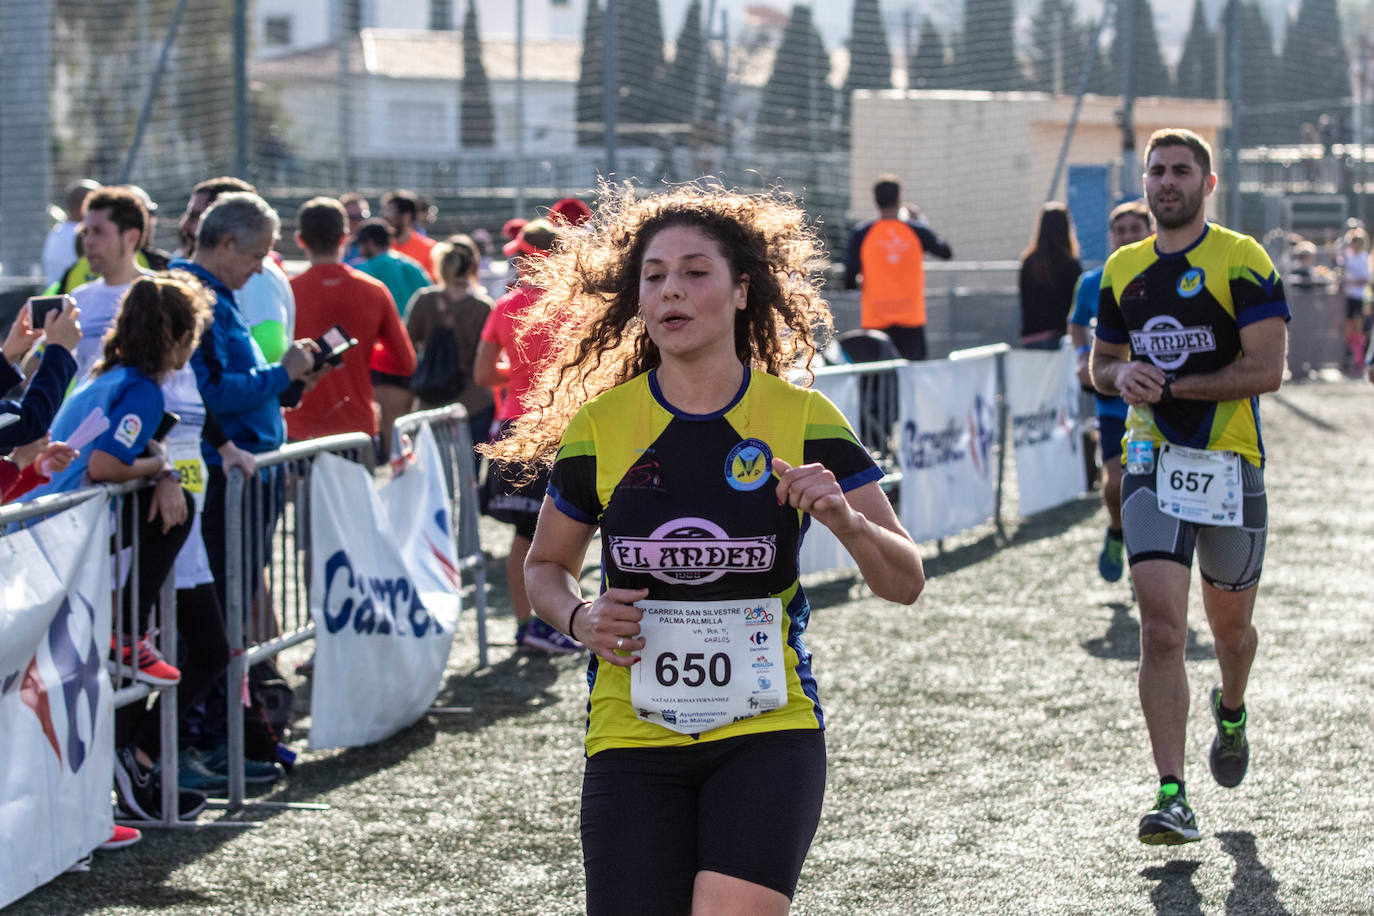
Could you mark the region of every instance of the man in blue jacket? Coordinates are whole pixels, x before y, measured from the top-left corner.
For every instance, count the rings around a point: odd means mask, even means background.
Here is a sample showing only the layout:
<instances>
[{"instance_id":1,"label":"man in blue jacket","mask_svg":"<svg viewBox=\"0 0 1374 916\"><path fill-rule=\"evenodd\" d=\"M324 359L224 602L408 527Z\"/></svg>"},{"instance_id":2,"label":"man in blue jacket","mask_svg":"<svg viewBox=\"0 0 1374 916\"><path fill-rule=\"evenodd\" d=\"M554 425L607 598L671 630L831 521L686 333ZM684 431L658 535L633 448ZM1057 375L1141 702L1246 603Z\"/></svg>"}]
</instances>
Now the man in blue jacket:
<instances>
[{"instance_id":1,"label":"man in blue jacket","mask_svg":"<svg viewBox=\"0 0 1374 916\"><path fill-rule=\"evenodd\" d=\"M215 415L224 434L237 446L256 454L278 449L285 439L279 396L296 380L310 387L329 369L314 370L316 346L313 341L297 341L288 348L280 363L267 363L238 306L234 293L262 269L262 262L277 240L280 223L276 212L257 194L241 192L220 195L201 218L193 258L173 260L171 268L186 270L198 278L215 296L213 323L191 361L204 404ZM225 596L225 479L218 451L205 442L202 453L207 466L206 496L202 519L203 535L221 602ZM256 539L270 532L274 519L261 519L262 527L249 533Z\"/></svg>"}]
</instances>

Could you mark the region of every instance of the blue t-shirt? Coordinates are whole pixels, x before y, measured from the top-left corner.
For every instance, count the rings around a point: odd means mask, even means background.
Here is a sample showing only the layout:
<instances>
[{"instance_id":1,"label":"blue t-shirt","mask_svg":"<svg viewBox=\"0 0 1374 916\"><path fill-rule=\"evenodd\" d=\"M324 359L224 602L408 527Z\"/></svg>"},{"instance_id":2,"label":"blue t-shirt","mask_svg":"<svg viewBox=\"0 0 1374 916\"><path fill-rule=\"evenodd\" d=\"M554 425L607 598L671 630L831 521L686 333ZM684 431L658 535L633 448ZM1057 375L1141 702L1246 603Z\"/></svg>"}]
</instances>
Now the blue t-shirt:
<instances>
[{"instance_id":1,"label":"blue t-shirt","mask_svg":"<svg viewBox=\"0 0 1374 916\"><path fill-rule=\"evenodd\" d=\"M109 427L83 448L66 470L54 476L48 483L25 494L25 500L48 494L78 489L86 483L85 477L92 450L107 452L126 464L131 464L141 455L160 422L164 408L163 395L157 382L133 368L118 366L81 384L65 401L54 419L51 430L52 441L66 441L89 416L98 410L109 420Z\"/></svg>"},{"instance_id":2,"label":"blue t-shirt","mask_svg":"<svg viewBox=\"0 0 1374 916\"><path fill-rule=\"evenodd\" d=\"M1103 269L1100 267L1081 274L1074 292L1074 307L1068 323L1090 329L1096 320ZM1128 405L1119 397L1107 397L1096 393L1096 412L1099 417L1114 417L1124 420L1128 411Z\"/></svg>"}]
</instances>

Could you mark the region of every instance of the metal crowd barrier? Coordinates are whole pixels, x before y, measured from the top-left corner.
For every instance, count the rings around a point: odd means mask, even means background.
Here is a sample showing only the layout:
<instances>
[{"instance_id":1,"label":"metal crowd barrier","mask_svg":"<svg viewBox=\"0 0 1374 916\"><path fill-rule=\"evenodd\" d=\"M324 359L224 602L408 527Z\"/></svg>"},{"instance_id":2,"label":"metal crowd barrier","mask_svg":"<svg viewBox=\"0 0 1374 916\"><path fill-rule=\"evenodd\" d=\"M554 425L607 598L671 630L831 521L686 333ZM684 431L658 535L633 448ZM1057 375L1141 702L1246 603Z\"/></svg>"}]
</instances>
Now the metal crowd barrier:
<instances>
[{"instance_id":1,"label":"metal crowd barrier","mask_svg":"<svg viewBox=\"0 0 1374 916\"><path fill-rule=\"evenodd\" d=\"M316 635L309 608L310 544L310 477L315 456L330 452L373 468L376 454L371 437L359 432L293 443L257 456L258 473L247 479L239 468L231 469L226 482L225 509L226 573L226 629L231 653L226 679L228 742L228 807L233 811L243 807L245 788L245 727L237 699L242 695L250 667Z\"/></svg>"},{"instance_id":2,"label":"metal crowd barrier","mask_svg":"<svg viewBox=\"0 0 1374 916\"><path fill-rule=\"evenodd\" d=\"M486 562L480 539L479 524L479 486L467 411L460 403L443 407L406 414L395 421L391 449L393 458L402 452L401 435L414 436L426 422L430 425L440 452L451 502L458 570L465 575L471 573L475 604L479 668L488 666Z\"/></svg>"},{"instance_id":3,"label":"metal crowd barrier","mask_svg":"<svg viewBox=\"0 0 1374 916\"><path fill-rule=\"evenodd\" d=\"M137 632L136 596L139 586L141 547L137 525L125 532L123 503L139 490L153 485L146 477L119 484L104 484L43 496L29 502L0 506L0 538L10 530L10 526L26 527L93 499L109 500L111 513L112 550L111 565L114 575L111 610L112 649L108 669L112 683L114 709L145 701L155 690L149 685L136 680L137 662L129 666L117 662L126 646L136 646L142 634ZM177 686L160 687L161 704L159 718L161 748L159 763L162 774L161 820L151 822L139 820L139 826L185 827L179 818L178 759L178 703ZM160 590L156 620L159 652L173 661L178 655L176 617L175 572L173 568ZM126 598L135 609L127 629L121 625ZM120 569L128 569L127 577L120 574Z\"/></svg>"}]
</instances>

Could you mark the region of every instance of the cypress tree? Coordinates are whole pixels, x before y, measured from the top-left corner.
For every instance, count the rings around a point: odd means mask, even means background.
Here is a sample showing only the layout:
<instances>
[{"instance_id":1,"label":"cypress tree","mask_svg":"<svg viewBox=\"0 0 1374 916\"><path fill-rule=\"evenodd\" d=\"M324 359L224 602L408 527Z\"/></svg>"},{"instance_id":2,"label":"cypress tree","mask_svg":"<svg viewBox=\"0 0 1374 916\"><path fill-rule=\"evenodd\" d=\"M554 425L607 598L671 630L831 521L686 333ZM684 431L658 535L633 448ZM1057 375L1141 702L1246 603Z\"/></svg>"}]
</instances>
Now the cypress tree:
<instances>
[{"instance_id":1,"label":"cypress tree","mask_svg":"<svg viewBox=\"0 0 1374 916\"><path fill-rule=\"evenodd\" d=\"M617 21L613 25L617 29L618 71L616 83L620 91L618 120L624 125L657 123L663 121L666 74L663 31L658 0L619 0ZM631 132L622 133L622 143L632 146L657 146L663 139L655 132Z\"/></svg>"},{"instance_id":2,"label":"cypress tree","mask_svg":"<svg viewBox=\"0 0 1374 916\"><path fill-rule=\"evenodd\" d=\"M831 144L830 120L834 109L833 93L828 83L829 58L808 6L798 3L793 6L774 59L773 69L763 91L762 102L758 117L758 136L760 145L766 148L792 150L824 149Z\"/></svg>"},{"instance_id":3,"label":"cypress tree","mask_svg":"<svg viewBox=\"0 0 1374 916\"><path fill-rule=\"evenodd\" d=\"M1119 0L1115 17L1115 33L1111 45L1110 56L1115 65L1109 85L1112 95L1124 92L1125 46L1126 29L1132 32L1132 57L1134 66L1132 90L1135 97L1166 96L1173 94L1172 80L1162 57L1154 24L1154 13L1148 0Z\"/></svg>"},{"instance_id":4,"label":"cypress tree","mask_svg":"<svg viewBox=\"0 0 1374 916\"><path fill-rule=\"evenodd\" d=\"M1193 98L1217 98L1218 92L1217 76L1218 72L1217 37L1207 24L1202 0L1195 0L1190 28L1184 43L1177 68L1177 92L1179 96Z\"/></svg>"},{"instance_id":5,"label":"cypress tree","mask_svg":"<svg viewBox=\"0 0 1374 916\"><path fill-rule=\"evenodd\" d=\"M849 124L852 92L858 89L892 89L892 59L885 26L878 0L854 0L849 45L849 67L843 92L843 124Z\"/></svg>"},{"instance_id":6,"label":"cypress tree","mask_svg":"<svg viewBox=\"0 0 1374 916\"><path fill-rule=\"evenodd\" d=\"M1012 0L965 0L963 35L956 54L956 88L992 90L1014 90L1023 88L1024 83L1015 54L1013 34L1014 12Z\"/></svg>"},{"instance_id":7,"label":"cypress tree","mask_svg":"<svg viewBox=\"0 0 1374 916\"><path fill-rule=\"evenodd\" d=\"M1296 137L1303 123L1317 124L1325 142L1342 142L1347 139L1343 125L1352 93L1349 58L1342 38L1339 14L1335 0L1301 0L1296 16L1289 24L1280 61L1281 79L1278 86L1281 100L1298 103L1283 120ZM1323 123L1331 124L1330 129L1322 130Z\"/></svg>"},{"instance_id":8,"label":"cypress tree","mask_svg":"<svg viewBox=\"0 0 1374 916\"><path fill-rule=\"evenodd\" d=\"M589 0L584 26L580 72L576 92L576 119L579 125L589 125L578 130L577 143L582 146L596 146L603 142L604 134L599 126L603 119L604 58L605 52L602 35L604 12L598 0Z\"/></svg>"},{"instance_id":9,"label":"cypress tree","mask_svg":"<svg viewBox=\"0 0 1374 916\"><path fill-rule=\"evenodd\" d=\"M674 58L669 68L664 97L665 121L686 125L692 124L699 116L698 106L701 99L699 94L705 51L704 35L702 29L700 0L691 0L676 42Z\"/></svg>"},{"instance_id":10,"label":"cypress tree","mask_svg":"<svg viewBox=\"0 0 1374 916\"><path fill-rule=\"evenodd\" d=\"M1101 83L1102 65L1099 54L1091 53L1096 23L1086 24L1079 20L1073 0L1041 0L1031 21L1031 45L1028 57L1030 87L1038 91L1076 93L1081 84L1083 67L1091 61L1094 70L1089 76L1089 90Z\"/></svg>"},{"instance_id":11,"label":"cypress tree","mask_svg":"<svg viewBox=\"0 0 1374 916\"><path fill-rule=\"evenodd\" d=\"M463 72L460 87L460 142L463 147L491 147L495 145L495 120L489 82L482 59L482 47L474 0L469 1L462 28Z\"/></svg>"},{"instance_id":12,"label":"cypress tree","mask_svg":"<svg viewBox=\"0 0 1374 916\"><path fill-rule=\"evenodd\" d=\"M928 17L923 17L915 50L908 62L908 86L913 89L940 89L949 87L949 65L945 41L939 31Z\"/></svg>"}]
</instances>

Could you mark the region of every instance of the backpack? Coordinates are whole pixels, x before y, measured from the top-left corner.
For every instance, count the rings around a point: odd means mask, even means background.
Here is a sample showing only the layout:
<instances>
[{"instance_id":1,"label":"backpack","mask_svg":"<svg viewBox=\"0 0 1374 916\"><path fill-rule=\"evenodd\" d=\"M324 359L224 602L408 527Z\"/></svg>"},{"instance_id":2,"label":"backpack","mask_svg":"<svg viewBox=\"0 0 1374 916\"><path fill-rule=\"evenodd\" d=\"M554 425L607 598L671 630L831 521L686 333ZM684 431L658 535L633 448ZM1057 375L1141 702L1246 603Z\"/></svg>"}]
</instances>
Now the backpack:
<instances>
[{"instance_id":1,"label":"backpack","mask_svg":"<svg viewBox=\"0 0 1374 916\"><path fill-rule=\"evenodd\" d=\"M443 404L453 402L468 385L467 373L460 368L457 342L451 327L440 324L431 331L410 383L410 389L423 402L431 404Z\"/></svg>"}]
</instances>

